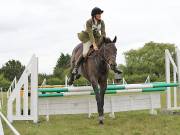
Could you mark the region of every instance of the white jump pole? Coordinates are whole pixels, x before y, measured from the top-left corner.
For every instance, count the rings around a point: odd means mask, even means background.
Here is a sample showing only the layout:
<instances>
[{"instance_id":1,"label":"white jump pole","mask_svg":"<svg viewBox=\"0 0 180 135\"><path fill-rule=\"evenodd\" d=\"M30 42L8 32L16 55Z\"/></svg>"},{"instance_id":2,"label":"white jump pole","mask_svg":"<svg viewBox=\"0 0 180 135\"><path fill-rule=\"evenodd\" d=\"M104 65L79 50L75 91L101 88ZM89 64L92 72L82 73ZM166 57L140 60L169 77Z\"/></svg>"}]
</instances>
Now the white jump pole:
<instances>
[{"instance_id":1,"label":"white jump pole","mask_svg":"<svg viewBox=\"0 0 180 135\"><path fill-rule=\"evenodd\" d=\"M179 51L178 47L176 47L176 56L177 70L177 81L180 85L180 49ZM176 103L177 101L177 95L176 97ZM179 93L178 92L178 94L179 94Z\"/></svg>"},{"instance_id":2,"label":"white jump pole","mask_svg":"<svg viewBox=\"0 0 180 135\"><path fill-rule=\"evenodd\" d=\"M150 83L150 77L149 74L145 81L145 83Z\"/></svg>"},{"instance_id":3,"label":"white jump pole","mask_svg":"<svg viewBox=\"0 0 180 135\"><path fill-rule=\"evenodd\" d=\"M175 50L176 56L176 61L177 59L176 64L174 61L169 51L167 50L165 50L165 62L166 78L166 82L169 83L170 83L170 66L172 63L173 71L173 79L174 83L177 83L177 80L180 85L180 52L178 48L176 46ZM167 102L166 100L167 104L167 109L169 110L180 109L178 106L177 108L177 89L178 88L174 87L174 104L172 108L171 97L171 91L169 87L167 89L167 98L166 96Z\"/></svg>"},{"instance_id":4,"label":"white jump pole","mask_svg":"<svg viewBox=\"0 0 180 135\"><path fill-rule=\"evenodd\" d=\"M66 74L65 79L65 87L69 86L68 85L68 78Z\"/></svg>"},{"instance_id":5,"label":"white jump pole","mask_svg":"<svg viewBox=\"0 0 180 135\"><path fill-rule=\"evenodd\" d=\"M176 57L177 63L178 77L178 82L180 85L180 51L176 46Z\"/></svg>"},{"instance_id":6,"label":"white jump pole","mask_svg":"<svg viewBox=\"0 0 180 135\"><path fill-rule=\"evenodd\" d=\"M31 112L32 116L34 116L33 120L35 124L36 123L38 122L38 90L37 92L38 88L38 58L36 58L36 60L35 58L33 62L32 66L33 65L32 69L31 78L32 82L31 83L31 100L34 102L31 102Z\"/></svg>"},{"instance_id":7,"label":"white jump pole","mask_svg":"<svg viewBox=\"0 0 180 135\"><path fill-rule=\"evenodd\" d=\"M174 107L177 107L177 87L174 87ZM173 69L173 77L174 83L177 83L176 71L174 67Z\"/></svg>"},{"instance_id":8,"label":"white jump pole","mask_svg":"<svg viewBox=\"0 0 180 135\"><path fill-rule=\"evenodd\" d=\"M3 114L4 113L0 112L0 117L5 121L8 126L13 132L15 135L20 135L20 134L12 125L6 118Z\"/></svg>"},{"instance_id":9,"label":"white jump pole","mask_svg":"<svg viewBox=\"0 0 180 135\"><path fill-rule=\"evenodd\" d=\"M166 79L166 83L170 83L170 65L169 54L168 56L169 52L168 50L165 50L165 65ZM170 92L170 87L168 87L167 90L166 103L167 101L167 109L170 109L171 107L171 92L170 94L171 90Z\"/></svg>"}]
</instances>

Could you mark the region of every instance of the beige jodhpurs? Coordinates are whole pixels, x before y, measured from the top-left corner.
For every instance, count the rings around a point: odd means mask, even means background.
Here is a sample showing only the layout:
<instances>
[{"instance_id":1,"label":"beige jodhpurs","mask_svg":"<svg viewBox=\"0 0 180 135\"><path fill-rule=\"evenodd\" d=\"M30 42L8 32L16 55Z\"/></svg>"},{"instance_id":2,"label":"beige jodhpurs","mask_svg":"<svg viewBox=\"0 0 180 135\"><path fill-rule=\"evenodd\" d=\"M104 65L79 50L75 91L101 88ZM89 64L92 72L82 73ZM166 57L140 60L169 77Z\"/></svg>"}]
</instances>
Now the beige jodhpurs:
<instances>
[{"instance_id":1,"label":"beige jodhpurs","mask_svg":"<svg viewBox=\"0 0 180 135\"><path fill-rule=\"evenodd\" d=\"M86 57L91 45L93 44L89 41L85 43L83 43L83 57Z\"/></svg>"}]
</instances>

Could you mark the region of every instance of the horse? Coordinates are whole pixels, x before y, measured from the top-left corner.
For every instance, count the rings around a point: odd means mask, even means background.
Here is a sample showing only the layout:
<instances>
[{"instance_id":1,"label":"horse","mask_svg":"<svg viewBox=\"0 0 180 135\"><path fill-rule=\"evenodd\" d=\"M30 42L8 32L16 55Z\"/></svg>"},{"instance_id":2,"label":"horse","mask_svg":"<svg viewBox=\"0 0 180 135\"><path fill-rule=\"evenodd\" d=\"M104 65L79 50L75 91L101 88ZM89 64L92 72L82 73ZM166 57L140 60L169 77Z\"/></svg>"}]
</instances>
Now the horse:
<instances>
[{"instance_id":1,"label":"horse","mask_svg":"<svg viewBox=\"0 0 180 135\"><path fill-rule=\"evenodd\" d=\"M110 38L105 38L104 36L101 46L98 51L91 52L91 55L88 55L87 57L80 66L79 69L80 74L84 76L91 84L93 88L94 91L97 104L97 109L99 116L99 124L103 124L104 122L104 95L106 91L107 86L107 82L108 74L110 68L115 72L121 73L121 72L117 70L116 65L117 67L116 61L117 49L115 45L117 39L116 35L112 42ZM74 81L75 78L79 78L80 77L75 77L71 72L73 70L75 63L75 61L82 52L83 46L82 47L83 44L81 43L75 47L72 53L71 61L70 81Z\"/></svg>"}]
</instances>

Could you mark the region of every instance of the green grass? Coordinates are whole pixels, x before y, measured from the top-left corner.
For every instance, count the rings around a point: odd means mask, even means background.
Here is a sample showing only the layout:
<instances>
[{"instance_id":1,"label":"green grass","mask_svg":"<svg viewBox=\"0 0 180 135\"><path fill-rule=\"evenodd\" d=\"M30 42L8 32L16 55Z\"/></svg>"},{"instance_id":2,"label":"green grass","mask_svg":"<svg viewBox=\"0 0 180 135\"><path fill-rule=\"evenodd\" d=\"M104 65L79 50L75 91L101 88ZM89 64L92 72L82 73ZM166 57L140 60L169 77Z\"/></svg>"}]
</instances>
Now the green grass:
<instances>
[{"instance_id":1,"label":"green grass","mask_svg":"<svg viewBox=\"0 0 180 135\"><path fill-rule=\"evenodd\" d=\"M105 116L105 123L103 126L99 126L98 123L97 114L95 114L91 119L87 118L87 114L79 115L56 115L50 116L50 121L46 123L45 117L41 116L40 118L40 122L37 124L35 124L31 121L15 121L13 124L16 128L21 134L22 135L179 135L180 133L180 115L169 115L158 112L158 115L154 116L153 115L149 115L148 111L134 111L130 112L125 112L115 113L116 117L115 119L110 118L107 113ZM5 132L5 135L13 135L13 134L10 130L5 123L3 123ZM165 106L165 95L162 91L162 105ZM4 106L5 110L6 106Z\"/></svg>"}]
</instances>

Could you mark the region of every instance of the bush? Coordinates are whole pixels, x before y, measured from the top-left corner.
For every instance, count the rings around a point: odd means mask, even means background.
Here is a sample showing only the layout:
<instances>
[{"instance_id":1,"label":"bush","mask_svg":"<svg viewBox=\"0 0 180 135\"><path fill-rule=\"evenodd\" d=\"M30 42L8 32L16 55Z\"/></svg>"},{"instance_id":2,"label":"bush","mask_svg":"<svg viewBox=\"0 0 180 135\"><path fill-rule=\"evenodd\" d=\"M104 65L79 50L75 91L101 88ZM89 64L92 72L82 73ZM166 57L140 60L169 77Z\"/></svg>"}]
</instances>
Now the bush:
<instances>
[{"instance_id":1,"label":"bush","mask_svg":"<svg viewBox=\"0 0 180 135\"><path fill-rule=\"evenodd\" d=\"M8 80L4 78L3 74L0 74L0 87L4 88L2 89L6 91L7 91L10 85L10 81L8 81Z\"/></svg>"},{"instance_id":2,"label":"bush","mask_svg":"<svg viewBox=\"0 0 180 135\"><path fill-rule=\"evenodd\" d=\"M79 79L74 81L74 85L76 86L89 85L89 82L83 77L79 78Z\"/></svg>"},{"instance_id":3,"label":"bush","mask_svg":"<svg viewBox=\"0 0 180 135\"><path fill-rule=\"evenodd\" d=\"M60 79L56 77L49 77L51 78L47 78L47 85L64 85L65 84L64 79L65 78L61 79Z\"/></svg>"},{"instance_id":4,"label":"bush","mask_svg":"<svg viewBox=\"0 0 180 135\"><path fill-rule=\"evenodd\" d=\"M150 77L150 81L153 82L159 81L163 81L164 80L160 80L156 75L143 74L134 74L130 75L125 75L124 77L128 84L129 83L144 83L146 80L148 76L149 75Z\"/></svg>"}]
</instances>

